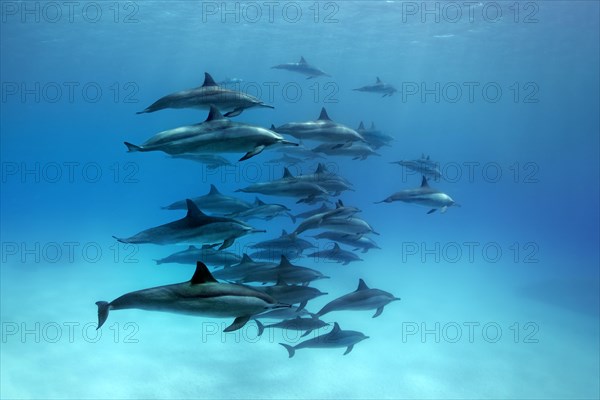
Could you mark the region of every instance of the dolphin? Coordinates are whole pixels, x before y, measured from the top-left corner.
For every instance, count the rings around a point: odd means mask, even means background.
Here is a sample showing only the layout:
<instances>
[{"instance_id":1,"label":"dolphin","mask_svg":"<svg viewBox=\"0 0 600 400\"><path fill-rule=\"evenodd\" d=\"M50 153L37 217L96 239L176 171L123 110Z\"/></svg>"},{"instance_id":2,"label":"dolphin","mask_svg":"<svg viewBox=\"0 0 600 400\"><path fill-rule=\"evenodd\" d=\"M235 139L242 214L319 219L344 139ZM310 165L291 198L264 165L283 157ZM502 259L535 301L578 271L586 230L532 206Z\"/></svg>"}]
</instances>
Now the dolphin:
<instances>
[{"instance_id":1,"label":"dolphin","mask_svg":"<svg viewBox=\"0 0 600 400\"><path fill-rule=\"evenodd\" d=\"M174 284L145 289L125 294L110 302L102 301L95 302L98 308L98 329L103 325L107 318L110 310L137 309L152 311L159 311L182 314L223 318L235 317L234 322L223 331L228 332L238 330L244 326L252 316L271 309L290 306L278 303L270 296L245 285L222 283L217 282L202 262L198 261L195 272L190 281Z\"/></svg>"},{"instance_id":2,"label":"dolphin","mask_svg":"<svg viewBox=\"0 0 600 400\"><path fill-rule=\"evenodd\" d=\"M336 204L336 208L322 213L316 214L306 219L298 225L294 233L299 234L308 230L313 229L326 228L332 226L334 230L355 234L364 234L374 231L367 222L353 216L362 210L355 207L346 207L339 199Z\"/></svg>"},{"instance_id":3,"label":"dolphin","mask_svg":"<svg viewBox=\"0 0 600 400\"><path fill-rule=\"evenodd\" d=\"M376 150L384 146L391 146L390 142L394 140L394 137L386 134L375 128L375 124L372 122L370 128L365 128L364 124L361 120L359 127L357 128L357 132L359 132L367 142L369 146Z\"/></svg>"},{"instance_id":4,"label":"dolphin","mask_svg":"<svg viewBox=\"0 0 600 400\"><path fill-rule=\"evenodd\" d=\"M265 203L257 197L256 198L254 204L250 209L237 212L228 215L229 217L238 218L242 220L249 220L255 218L269 221L276 217L286 215L292 220L292 224L296 222L295 216L290 213L291 209L281 204L267 204Z\"/></svg>"},{"instance_id":5,"label":"dolphin","mask_svg":"<svg viewBox=\"0 0 600 400\"><path fill-rule=\"evenodd\" d=\"M305 309L299 310L294 306L287 308L281 308L270 310L254 316L253 317L254 320L263 319L280 320L293 319L297 317L302 317L304 316L311 317L315 314L310 313Z\"/></svg>"},{"instance_id":6,"label":"dolphin","mask_svg":"<svg viewBox=\"0 0 600 400\"><path fill-rule=\"evenodd\" d=\"M245 93L220 86L216 83L209 73L205 72L204 82L202 86L192 89L176 92L163 97L158 100L142 111L136 114L150 113L164 109L171 108L177 109L188 108L208 109L212 105L216 107L220 110L231 110L224 115L228 117L233 117L239 115L244 109L255 107L269 108L273 109L274 107L266 104L254 97Z\"/></svg>"},{"instance_id":7,"label":"dolphin","mask_svg":"<svg viewBox=\"0 0 600 400\"><path fill-rule=\"evenodd\" d=\"M277 264L265 262L256 262L251 257L244 253L240 262L234 265L213 271L213 276L218 279L230 281L235 281L242 280L247 275L256 271L270 269L276 267Z\"/></svg>"},{"instance_id":8,"label":"dolphin","mask_svg":"<svg viewBox=\"0 0 600 400\"><path fill-rule=\"evenodd\" d=\"M284 280L280 278L275 285L271 286L261 287L256 288L256 289L268 294L279 302L292 305L300 303L297 309L298 312L303 309L307 305L308 301L320 296L329 294L320 291L319 289L307 286L299 285L288 285Z\"/></svg>"},{"instance_id":9,"label":"dolphin","mask_svg":"<svg viewBox=\"0 0 600 400\"><path fill-rule=\"evenodd\" d=\"M221 167L228 166L234 166L231 162L225 158L217 155L209 154L178 154L170 156L173 158L180 159L184 159L194 161L206 165L209 170L214 170Z\"/></svg>"},{"instance_id":10,"label":"dolphin","mask_svg":"<svg viewBox=\"0 0 600 400\"><path fill-rule=\"evenodd\" d=\"M285 320L272 324L264 326L258 319L255 320L258 327L258 336L262 336L264 329L273 328L277 328L289 330L306 331L301 337L307 336L309 334L314 330L323 328L329 325L315 316L307 318L303 318L299 316L295 318Z\"/></svg>"},{"instance_id":11,"label":"dolphin","mask_svg":"<svg viewBox=\"0 0 600 400\"><path fill-rule=\"evenodd\" d=\"M324 203L323 202L320 208L309 210L305 212L297 214L294 216L298 219L304 219L308 218L317 214L319 214L332 210Z\"/></svg>"},{"instance_id":12,"label":"dolphin","mask_svg":"<svg viewBox=\"0 0 600 400\"><path fill-rule=\"evenodd\" d=\"M334 174L324 171L324 166L319 163L316 172L312 174L308 174L293 176L287 167L284 167L284 173L282 179L294 180L297 181L313 183L318 185L337 196L342 192L347 190L354 191L352 185L346 180Z\"/></svg>"},{"instance_id":13,"label":"dolphin","mask_svg":"<svg viewBox=\"0 0 600 400\"><path fill-rule=\"evenodd\" d=\"M297 234L293 233L289 234L286 230L282 230L281 235L277 238L272 239L263 241L250 245L250 248L267 249L293 249L301 253L305 250L311 248L318 247L306 240L299 238Z\"/></svg>"},{"instance_id":14,"label":"dolphin","mask_svg":"<svg viewBox=\"0 0 600 400\"><path fill-rule=\"evenodd\" d=\"M422 155L421 159L409 160L403 160L392 162L392 164L397 164L406 168L412 170L421 174L428 177L438 180L442 177L439 167L438 163L432 161L429 156L426 157Z\"/></svg>"},{"instance_id":15,"label":"dolphin","mask_svg":"<svg viewBox=\"0 0 600 400\"><path fill-rule=\"evenodd\" d=\"M367 310L376 309L376 313L371 318L375 318L381 314L385 306L391 302L400 300L400 299L387 292L377 289L370 289L363 280L359 279L358 287L355 291L340 297L326 304L316 315L320 317L332 311L351 310Z\"/></svg>"},{"instance_id":16,"label":"dolphin","mask_svg":"<svg viewBox=\"0 0 600 400\"><path fill-rule=\"evenodd\" d=\"M223 80L218 82L218 85L221 86L235 86L240 84L244 82L243 79L233 77L235 78L226 78Z\"/></svg>"},{"instance_id":17,"label":"dolphin","mask_svg":"<svg viewBox=\"0 0 600 400\"><path fill-rule=\"evenodd\" d=\"M138 152L161 151L171 155L190 153L194 154L219 153L233 153L246 152L238 161L244 161L261 153L265 148L277 145L289 145L294 146L298 144L287 141L279 134L261 127L231 121L223 116L216 107L211 105L207 119L203 122L195 125L185 126L157 133L143 144L139 146L128 142L124 142L130 152Z\"/></svg>"},{"instance_id":18,"label":"dolphin","mask_svg":"<svg viewBox=\"0 0 600 400\"><path fill-rule=\"evenodd\" d=\"M365 142L365 139L356 131L346 126L336 122L330 119L325 108L323 107L317 121L297 122L288 123L276 128L274 132L290 135L300 140L314 140L322 142L335 143L333 144L357 141Z\"/></svg>"},{"instance_id":19,"label":"dolphin","mask_svg":"<svg viewBox=\"0 0 600 400\"><path fill-rule=\"evenodd\" d=\"M386 203L390 203L396 201L402 201L408 203L412 203L432 208L426 214L430 214L439 209L441 213L445 213L448 207L453 206L460 206L448 195L430 187L428 183L427 178L423 175L421 185L419 188L411 189L406 189L399 192L395 193L383 200L375 203L376 204L385 202Z\"/></svg>"},{"instance_id":20,"label":"dolphin","mask_svg":"<svg viewBox=\"0 0 600 400\"><path fill-rule=\"evenodd\" d=\"M205 195L193 198L192 201L200 208L211 213L222 214L236 213L246 211L252 208L252 205L240 199L234 197L223 195L214 184L211 184L209 192ZM164 209L173 210L186 209L187 205L186 200L181 200L162 208Z\"/></svg>"},{"instance_id":21,"label":"dolphin","mask_svg":"<svg viewBox=\"0 0 600 400\"><path fill-rule=\"evenodd\" d=\"M291 260L296 259L302 256L301 252L294 248L276 249L278 248L271 248L269 249L262 249L254 252L249 255L254 258L274 262L279 259L282 255Z\"/></svg>"},{"instance_id":22,"label":"dolphin","mask_svg":"<svg viewBox=\"0 0 600 400\"><path fill-rule=\"evenodd\" d=\"M303 56L298 62L287 63L281 64L271 67L273 69L279 69L286 70L299 73L307 76L307 79L311 79L317 77L323 76L327 77L331 77L331 76L318 68L307 63Z\"/></svg>"},{"instance_id":23,"label":"dolphin","mask_svg":"<svg viewBox=\"0 0 600 400\"><path fill-rule=\"evenodd\" d=\"M257 230L242 222L230 218L209 216L205 214L189 199L186 200L188 210L185 217L179 220L156 227L148 229L128 238L119 238L115 237L119 242L133 244L153 243L162 245L167 244L189 244L201 242L207 244L222 243L218 250L222 250L231 246L236 238L252 233L264 233L264 230Z\"/></svg>"},{"instance_id":24,"label":"dolphin","mask_svg":"<svg viewBox=\"0 0 600 400\"><path fill-rule=\"evenodd\" d=\"M368 144L352 142L343 143L335 145L327 144L322 144L312 149L312 151L325 154L332 156L345 156L352 157L353 160L366 160L370 156L382 156L373 150Z\"/></svg>"},{"instance_id":25,"label":"dolphin","mask_svg":"<svg viewBox=\"0 0 600 400\"><path fill-rule=\"evenodd\" d=\"M300 284L307 285L314 280L330 278L329 277L316 270L291 264L287 257L282 254L280 262L275 268L258 271L249 274L241 280L242 283L255 282L263 282L261 283L275 282L281 280L289 284Z\"/></svg>"},{"instance_id":26,"label":"dolphin","mask_svg":"<svg viewBox=\"0 0 600 400\"><path fill-rule=\"evenodd\" d=\"M328 196L329 192L324 188L314 183L283 178L267 182L259 182L237 190L235 192L258 193L266 195L284 196L289 197L300 198L299 202L306 201L323 196Z\"/></svg>"},{"instance_id":27,"label":"dolphin","mask_svg":"<svg viewBox=\"0 0 600 400\"><path fill-rule=\"evenodd\" d=\"M304 348L333 348L346 347L345 356L352 351L355 344L359 343L360 341L370 338L359 331L342 330L337 322L336 322L331 332L305 341L293 346L283 343L279 343L288 350L289 358L291 358L295 355L295 351Z\"/></svg>"},{"instance_id":28,"label":"dolphin","mask_svg":"<svg viewBox=\"0 0 600 400\"><path fill-rule=\"evenodd\" d=\"M174 253L162 259L155 260L157 265L168 263L191 264L195 264L197 260L202 259L205 264L212 266L228 266L239 263L242 258L236 254L226 251L219 251L214 249L215 245L205 245L199 248L191 244L188 249Z\"/></svg>"},{"instance_id":29,"label":"dolphin","mask_svg":"<svg viewBox=\"0 0 600 400\"><path fill-rule=\"evenodd\" d=\"M308 257L313 257L317 259L327 259L335 261L344 265L348 265L350 262L357 261L364 261L355 254L349 251L341 249L337 243L335 243L332 249L318 251L310 254L309 253Z\"/></svg>"},{"instance_id":30,"label":"dolphin","mask_svg":"<svg viewBox=\"0 0 600 400\"><path fill-rule=\"evenodd\" d=\"M371 239L365 236L360 236L331 231L327 231L318 234L312 237L319 239L328 239L354 247L354 251L362 249L362 253L366 253L371 249L380 249L380 247Z\"/></svg>"},{"instance_id":31,"label":"dolphin","mask_svg":"<svg viewBox=\"0 0 600 400\"><path fill-rule=\"evenodd\" d=\"M383 93L382 97L391 96L398 90L391 85L382 82L379 77L376 77L376 84L368 85L354 89L353 90L355 91L375 93Z\"/></svg>"},{"instance_id":32,"label":"dolphin","mask_svg":"<svg viewBox=\"0 0 600 400\"><path fill-rule=\"evenodd\" d=\"M346 234L356 235L360 236L366 234L372 233L376 235L379 235L367 222L360 218L356 217L333 217L324 219L321 223L316 226L304 226L303 231L310 229L320 229L329 230Z\"/></svg>"},{"instance_id":33,"label":"dolphin","mask_svg":"<svg viewBox=\"0 0 600 400\"><path fill-rule=\"evenodd\" d=\"M303 159L291 156L287 155L289 154L284 154L283 156L268 161L269 164L272 163L276 164L280 163L291 166L301 163L304 161Z\"/></svg>"}]
</instances>

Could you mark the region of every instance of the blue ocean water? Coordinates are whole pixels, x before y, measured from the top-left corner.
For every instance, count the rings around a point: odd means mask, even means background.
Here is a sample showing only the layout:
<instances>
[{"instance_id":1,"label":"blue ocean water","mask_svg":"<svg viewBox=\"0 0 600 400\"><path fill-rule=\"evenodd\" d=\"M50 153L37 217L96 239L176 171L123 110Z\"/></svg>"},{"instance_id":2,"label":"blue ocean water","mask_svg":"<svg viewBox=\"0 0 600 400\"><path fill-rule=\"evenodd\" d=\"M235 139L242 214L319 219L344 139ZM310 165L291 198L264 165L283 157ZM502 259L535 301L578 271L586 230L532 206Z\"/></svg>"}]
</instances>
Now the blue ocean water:
<instances>
[{"instance_id":1,"label":"blue ocean water","mask_svg":"<svg viewBox=\"0 0 600 400\"><path fill-rule=\"evenodd\" d=\"M312 2L230 2L156 1L59 3L58 2L1 2L1 228L2 256L0 306L2 324L0 397L9 399L126 398L594 398L600 397L599 314L599 6L597 2L488 2L478 3L374 1ZM313 285L330 295L310 301L307 308L314 313L330 300L355 290L359 279L401 298L374 320L371 311L331 312L322 319L370 336L343 357L344 349L301 349L291 360L278 342L300 343L296 333L274 331L257 338L253 321L236 333L220 333L232 321L135 310L113 311L105 327L96 332L97 300L111 300L130 291L189 280L194 266L172 264L155 265L154 261L186 247L118 244L111 236L123 237L184 216L184 212L160 210L174 201L207 193L213 183L224 193L253 201L254 195L234 192L243 186L281 177L283 166L267 162L284 154L272 148L249 160L237 163L242 154L224 155L236 166L212 170L191 161L170 159L163 152L127 154L123 141L140 143L161 130L204 121L206 110L166 110L144 115L135 114L165 94L200 85L207 71L217 79L242 78L240 88L276 108L246 110L234 120L266 127L316 119L324 106L333 120L354 128L372 122L395 140L366 161L328 156L327 166L354 183L355 190L339 196L346 204L355 206L380 235L372 237L382 249L358 255L364 260L345 266L306 256L293 261L332 276ZM420 157L427 154L440 165L444 178L430 182L462 205L428 215L427 208L405 203L374 204L393 193L420 185L421 176L389 162ZM248 245L295 229L289 218L250 222L268 232L239 238L231 249L241 255ZM312 79L270 67L302 57L332 76ZM374 82L377 76L399 89L390 97L351 90ZM296 214L311 208L286 198L261 196L265 200L287 204ZM314 172L316 160L291 167L293 174Z\"/></svg>"}]
</instances>

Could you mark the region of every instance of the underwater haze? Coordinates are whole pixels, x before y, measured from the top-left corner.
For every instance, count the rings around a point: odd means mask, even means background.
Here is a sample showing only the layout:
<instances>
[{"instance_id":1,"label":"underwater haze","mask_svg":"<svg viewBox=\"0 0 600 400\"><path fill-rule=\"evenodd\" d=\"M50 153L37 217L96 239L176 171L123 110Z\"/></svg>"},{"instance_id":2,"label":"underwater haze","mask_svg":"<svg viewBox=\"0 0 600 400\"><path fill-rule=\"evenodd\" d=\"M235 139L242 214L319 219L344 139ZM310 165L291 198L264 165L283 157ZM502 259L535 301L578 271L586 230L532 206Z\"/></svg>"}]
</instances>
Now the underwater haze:
<instances>
[{"instance_id":1,"label":"underwater haze","mask_svg":"<svg viewBox=\"0 0 600 400\"><path fill-rule=\"evenodd\" d=\"M1 324L0 397L4 399L497 399L594 399L600 397L599 116L599 2L591 1L448 2L368 1L211 2L205 1L116 1L76 2L2 1L0 37L1 111ZM314 314L331 301L358 289L359 279L402 300L386 304L381 315L375 302L320 316L327 325L301 337L302 331L268 328L261 336L253 319L234 332L222 332L239 314L221 318L134 309L113 310L99 331L97 301L111 301L129 292L191 280L196 265L154 262L191 246L222 245L224 240L182 240L177 244L130 244L115 240L185 217L186 209L160 209L174 202L207 194L212 183L224 195L285 205L293 216L341 200L376 232L343 234L345 240L371 239L379 246L366 252L339 241L340 248L362 258L345 265L312 253L333 248L333 240L315 239L325 224L297 235L316 246L293 256L292 264L317 270L331 278L316 280L308 285L328 294L309 300L305 309ZM160 131L205 122L208 108L172 108L136 115L163 96L203 85L206 72L227 88L254 96L270 107L244 108L232 121L274 130L286 140L310 149L301 154L295 146L269 145L247 160L237 161L253 148L221 154L231 164L217 167L157 152L128 152L124 142L140 145ZM332 121L357 130L361 121L392 137L365 159L339 154L362 141L300 139L280 128L290 122L316 121L323 107ZM281 179L286 166L293 176L313 174L320 163L352 184L352 191L330 192L321 199L238 192L253 184ZM250 246L294 231L304 219L283 217L244 220L259 232L239 237L225 250L239 255L258 251ZM430 190L404 201L380 202L398 191L421 188L423 171L393 163L401 160L423 165L428 156L441 176L428 175ZM303 348L298 344L331 333L336 322L343 331L355 331L369 337L353 345L331 335L323 348ZM301 59L324 74L272 67ZM329 153L314 159L312 149L325 142ZM374 89L377 77L396 91ZM293 358L280 343L297 346ZM264 288L273 283L251 282L252 287ZM441 204L442 193L457 203ZM344 226L353 217L343 216L336 221ZM208 265L212 273L224 267Z\"/></svg>"}]
</instances>

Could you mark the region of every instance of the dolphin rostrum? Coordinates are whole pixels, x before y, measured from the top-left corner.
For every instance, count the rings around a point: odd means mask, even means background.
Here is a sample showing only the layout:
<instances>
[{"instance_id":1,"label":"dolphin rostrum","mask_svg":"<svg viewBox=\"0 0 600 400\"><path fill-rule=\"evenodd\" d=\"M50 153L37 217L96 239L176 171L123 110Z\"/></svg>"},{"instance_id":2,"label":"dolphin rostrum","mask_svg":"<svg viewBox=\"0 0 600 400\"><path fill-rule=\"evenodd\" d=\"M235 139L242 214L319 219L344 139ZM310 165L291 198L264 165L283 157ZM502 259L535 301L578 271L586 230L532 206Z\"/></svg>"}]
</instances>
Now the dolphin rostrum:
<instances>
[{"instance_id":1,"label":"dolphin rostrum","mask_svg":"<svg viewBox=\"0 0 600 400\"><path fill-rule=\"evenodd\" d=\"M370 289L363 280L359 279L358 287L355 291L340 297L326 304L316 315L320 317L332 311L349 310L367 310L376 309L376 313L373 315L373 319L381 314L385 306L391 302L396 301L400 299L387 292L377 289Z\"/></svg>"},{"instance_id":2,"label":"dolphin rostrum","mask_svg":"<svg viewBox=\"0 0 600 400\"><path fill-rule=\"evenodd\" d=\"M241 328L255 315L270 309L290 306L278 303L271 296L244 285L217 282L202 262L198 261L195 272L190 281L140 290L125 294L110 302L102 301L95 302L98 307L98 329L103 325L107 318L110 310L137 309L152 311L159 311L182 314L223 318L235 317L234 322L223 331L227 332L234 331Z\"/></svg>"},{"instance_id":3,"label":"dolphin rostrum","mask_svg":"<svg viewBox=\"0 0 600 400\"><path fill-rule=\"evenodd\" d=\"M230 118L239 115L245 109L254 107L275 108L266 104L254 97L245 93L220 86L216 83L209 73L205 72L205 76L203 85L199 87L170 94L161 98L145 109L136 114L151 113L160 110L170 108L178 109L185 108L192 108L207 109L212 105L223 111L231 110L224 115Z\"/></svg>"},{"instance_id":4,"label":"dolphin rostrum","mask_svg":"<svg viewBox=\"0 0 600 400\"><path fill-rule=\"evenodd\" d=\"M361 341L370 338L362 333L357 331L341 330L338 323L336 322L331 332L302 342L295 346L287 345L289 344L280 343L288 352L290 359L294 356L296 350L306 348L335 348L346 347L345 355L351 352L355 344Z\"/></svg>"}]
</instances>

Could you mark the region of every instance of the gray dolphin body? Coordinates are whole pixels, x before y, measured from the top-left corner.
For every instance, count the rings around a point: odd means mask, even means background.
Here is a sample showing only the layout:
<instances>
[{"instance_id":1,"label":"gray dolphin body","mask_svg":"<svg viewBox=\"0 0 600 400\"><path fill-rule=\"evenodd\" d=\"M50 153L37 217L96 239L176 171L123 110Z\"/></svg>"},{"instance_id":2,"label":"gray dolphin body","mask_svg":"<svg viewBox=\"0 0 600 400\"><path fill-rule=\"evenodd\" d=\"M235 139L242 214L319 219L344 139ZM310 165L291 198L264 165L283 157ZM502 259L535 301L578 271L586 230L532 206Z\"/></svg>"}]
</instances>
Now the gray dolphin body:
<instances>
[{"instance_id":1,"label":"gray dolphin body","mask_svg":"<svg viewBox=\"0 0 600 400\"><path fill-rule=\"evenodd\" d=\"M223 157L217 155L209 154L179 154L171 156L172 158L183 159L194 161L205 165L209 170L213 170L221 167L228 166L234 166L231 162Z\"/></svg>"},{"instance_id":2,"label":"gray dolphin body","mask_svg":"<svg viewBox=\"0 0 600 400\"><path fill-rule=\"evenodd\" d=\"M308 230L317 229L325 229L329 228L338 232L342 232L348 234L361 235L367 233L374 232L368 223L360 218L352 217L361 210L354 207L345 207L339 199L336 204L336 208L322 213L316 214L306 219L298 225L293 233L299 234Z\"/></svg>"},{"instance_id":3,"label":"gray dolphin body","mask_svg":"<svg viewBox=\"0 0 600 400\"><path fill-rule=\"evenodd\" d=\"M261 219L269 221L279 216L288 216L295 224L296 218L290 212L292 210L284 205L272 203L268 204L256 197L254 204L250 209L233 213L228 216L244 220L257 219Z\"/></svg>"},{"instance_id":4,"label":"gray dolphin body","mask_svg":"<svg viewBox=\"0 0 600 400\"><path fill-rule=\"evenodd\" d=\"M258 328L258 336L262 335L264 329L275 328L283 329L287 330L304 331L306 332L300 337L303 337L309 334L314 330L323 328L329 325L315 316L307 318L303 318L299 316L295 318L289 319L278 322L273 324L267 325L263 325L260 321L256 320Z\"/></svg>"},{"instance_id":5,"label":"gray dolphin body","mask_svg":"<svg viewBox=\"0 0 600 400\"><path fill-rule=\"evenodd\" d=\"M289 145L298 145L285 140L280 134L261 127L235 122L224 117L215 106L211 106L209 114L205 121L198 124L176 128L158 133L152 137L140 146L125 142L129 152L138 152L161 151L171 155L183 154L246 153L239 161L246 160L262 152L265 148L280 144Z\"/></svg>"},{"instance_id":6,"label":"gray dolphin body","mask_svg":"<svg viewBox=\"0 0 600 400\"><path fill-rule=\"evenodd\" d=\"M272 181L256 183L241 189L236 190L236 192L254 193L258 193L266 195L270 195L299 198L298 202L303 202L324 196L328 196L329 192L324 188L314 183L283 178Z\"/></svg>"},{"instance_id":7,"label":"gray dolphin body","mask_svg":"<svg viewBox=\"0 0 600 400\"><path fill-rule=\"evenodd\" d=\"M331 120L323 106L319 117L316 121L298 122L293 122L285 124L279 127L275 128L276 132L290 135L300 140L312 140L330 143L342 143L356 141L365 142L365 139L356 131L346 126Z\"/></svg>"},{"instance_id":8,"label":"gray dolphin body","mask_svg":"<svg viewBox=\"0 0 600 400\"><path fill-rule=\"evenodd\" d=\"M307 79L310 79L323 76L330 77L330 75L316 67L307 63L303 56L299 61L294 63L287 63L281 64L271 67L273 69L280 69L298 73L307 76Z\"/></svg>"},{"instance_id":9,"label":"gray dolphin body","mask_svg":"<svg viewBox=\"0 0 600 400\"><path fill-rule=\"evenodd\" d=\"M319 239L327 239L332 240L336 242L346 244L354 247L354 250L362 249L362 253L366 253L371 249L380 249L380 247L371 239L366 236L360 236L330 231L326 231L328 232L323 232L312 237Z\"/></svg>"},{"instance_id":10,"label":"gray dolphin body","mask_svg":"<svg viewBox=\"0 0 600 400\"><path fill-rule=\"evenodd\" d=\"M275 159L269 160L268 163L283 163L281 164L292 166L303 162L304 160L300 158L294 157L287 154L282 154L284 155L280 157Z\"/></svg>"},{"instance_id":11,"label":"gray dolphin body","mask_svg":"<svg viewBox=\"0 0 600 400\"><path fill-rule=\"evenodd\" d=\"M190 199L201 209L212 213L221 214L225 214L236 213L246 211L252 208L252 205L240 199L234 197L223 195L214 184L211 184L209 192L205 195ZM181 200L162 208L165 209L172 210L187 209L187 205L186 200Z\"/></svg>"},{"instance_id":12,"label":"gray dolphin body","mask_svg":"<svg viewBox=\"0 0 600 400\"><path fill-rule=\"evenodd\" d=\"M258 250L250 254L253 257L257 259L275 262L281 258L281 256L284 256L290 260L296 259L302 256L301 252L293 248L280 249L274 248L269 249L264 249Z\"/></svg>"},{"instance_id":13,"label":"gray dolphin body","mask_svg":"<svg viewBox=\"0 0 600 400\"><path fill-rule=\"evenodd\" d=\"M302 342L295 346L287 345L289 344L280 343L288 352L290 359L294 356L296 350L307 348L346 348L344 355L346 355L352 351L355 344L359 343L360 341L370 338L362 333L357 331L341 330L338 323L336 322L332 331L326 334Z\"/></svg>"},{"instance_id":14,"label":"gray dolphin body","mask_svg":"<svg viewBox=\"0 0 600 400\"><path fill-rule=\"evenodd\" d=\"M359 88L353 89L355 91L375 93L379 93L382 94L382 97L390 96L397 92L397 89L391 85L382 82L379 77L376 77L376 83L371 85L367 85Z\"/></svg>"},{"instance_id":15,"label":"gray dolphin body","mask_svg":"<svg viewBox=\"0 0 600 400\"><path fill-rule=\"evenodd\" d=\"M98 307L98 329L103 325L107 318L110 310L136 309L192 315L224 318L235 317L234 322L223 331L228 332L242 328L252 316L270 309L290 306L277 303L275 299L266 294L247 286L235 284L218 283L210 273L205 265L198 261L195 273L190 281L146 289L128 293L110 302L102 301L95 302Z\"/></svg>"},{"instance_id":16,"label":"gray dolphin body","mask_svg":"<svg viewBox=\"0 0 600 400\"><path fill-rule=\"evenodd\" d=\"M330 278L329 277L316 270L291 264L287 258L282 254L280 263L275 268L253 272L240 281L243 283L254 282L268 283L272 282L275 283L281 280L289 284L300 284L307 285L314 280Z\"/></svg>"},{"instance_id":17,"label":"gray dolphin body","mask_svg":"<svg viewBox=\"0 0 600 400\"><path fill-rule=\"evenodd\" d=\"M343 156L352 157L353 160L366 160L370 156L382 156L373 150L369 145L364 143L349 142L342 144L335 145L327 144L322 144L312 149L312 151L332 156Z\"/></svg>"},{"instance_id":18,"label":"gray dolphin body","mask_svg":"<svg viewBox=\"0 0 600 400\"><path fill-rule=\"evenodd\" d=\"M259 261L260 262L254 261L251 257L244 253L240 262L237 264L214 271L213 276L218 279L230 281L241 281L246 276L257 271L270 269L276 267L278 264Z\"/></svg>"},{"instance_id":19,"label":"gray dolphin body","mask_svg":"<svg viewBox=\"0 0 600 400\"><path fill-rule=\"evenodd\" d=\"M293 176L288 168L284 168L284 173L282 179L294 180L296 181L313 183L325 189L329 192L336 196L347 190L354 191L352 184L343 178L326 170L323 164L319 163L315 172L316 173Z\"/></svg>"},{"instance_id":20,"label":"gray dolphin body","mask_svg":"<svg viewBox=\"0 0 600 400\"><path fill-rule=\"evenodd\" d=\"M224 115L230 118L239 115L245 109L254 107L271 108L275 107L266 104L254 97L239 91L228 89L217 84L209 73L205 73L204 84L199 87L170 94L161 98L145 109L137 114L150 113L164 109L171 108L175 109L188 108L208 109L212 105L223 111L231 110Z\"/></svg>"},{"instance_id":21,"label":"gray dolphin body","mask_svg":"<svg viewBox=\"0 0 600 400\"><path fill-rule=\"evenodd\" d=\"M305 309L299 310L293 306L289 308L280 308L271 310L254 316L253 319L257 320L262 319L281 320L292 319L305 316L310 317L314 315Z\"/></svg>"},{"instance_id":22,"label":"gray dolphin body","mask_svg":"<svg viewBox=\"0 0 600 400\"><path fill-rule=\"evenodd\" d=\"M318 247L306 240L299 238L297 234L293 233L289 234L286 230L282 230L280 237L272 239L259 242L254 244L250 246L251 248L268 249L293 249L301 253L306 249Z\"/></svg>"},{"instance_id":23,"label":"gray dolphin body","mask_svg":"<svg viewBox=\"0 0 600 400\"><path fill-rule=\"evenodd\" d=\"M326 304L316 315L320 317L332 311L351 310L369 310L376 309L376 313L373 315L373 319L381 314L385 306L391 302L399 300L401 298L397 298L390 293L377 289L370 289L361 278L359 280L358 288L353 292L340 297Z\"/></svg>"},{"instance_id":24,"label":"gray dolphin body","mask_svg":"<svg viewBox=\"0 0 600 400\"><path fill-rule=\"evenodd\" d=\"M371 127L367 129L361 121L359 126L357 130L374 150L376 150L384 146L391 146L390 142L394 140L394 137L386 134L377 129L376 128L374 122L371 123Z\"/></svg>"},{"instance_id":25,"label":"gray dolphin body","mask_svg":"<svg viewBox=\"0 0 600 400\"><path fill-rule=\"evenodd\" d=\"M235 239L248 234L253 233L266 232L263 230L257 230L248 225L230 218L218 217L212 217L203 213L191 200L186 199L188 211L186 216L179 220L156 227L148 229L128 238L119 238L115 237L118 241L123 243L138 244L150 243L163 245L166 244L190 244L199 243L207 244L222 243L219 250L225 249L233 244Z\"/></svg>"},{"instance_id":26,"label":"gray dolphin body","mask_svg":"<svg viewBox=\"0 0 600 400\"><path fill-rule=\"evenodd\" d=\"M309 218L315 215L319 214L332 210L332 208L328 207L324 202L319 208L315 209L309 210L305 212L297 214L294 216L298 219L304 219Z\"/></svg>"},{"instance_id":27,"label":"gray dolphin body","mask_svg":"<svg viewBox=\"0 0 600 400\"><path fill-rule=\"evenodd\" d=\"M396 201L400 201L408 203L412 203L431 208L426 214L430 214L439 209L441 213L445 213L450 206L460 206L448 195L438 190L431 188L428 183L427 178L423 175L421 185L419 188L411 189L406 189L393 194L380 202L376 202L376 204L384 202L389 203Z\"/></svg>"},{"instance_id":28,"label":"gray dolphin body","mask_svg":"<svg viewBox=\"0 0 600 400\"><path fill-rule=\"evenodd\" d=\"M308 301L320 296L329 294L320 291L319 289L307 286L299 285L288 285L281 279L275 284L277 285L255 288L267 294L279 301L279 302L292 305L300 303L297 309L297 311L304 309Z\"/></svg>"},{"instance_id":29,"label":"gray dolphin body","mask_svg":"<svg viewBox=\"0 0 600 400\"><path fill-rule=\"evenodd\" d=\"M318 251L308 255L308 257L313 257L319 259L326 259L330 260L347 265L351 262L358 261L363 261L362 259L352 252L345 250L341 249L337 243L335 243L332 249Z\"/></svg>"},{"instance_id":30,"label":"gray dolphin body","mask_svg":"<svg viewBox=\"0 0 600 400\"><path fill-rule=\"evenodd\" d=\"M157 265L167 263L190 264L195 264L199 260L203 260L204 263L211 266L230 266L239 263L242 258L236 254L226 251L219 251L214 249L215 245L205 245L200 248L190 245L188 249L174 253L162 259L155 260Z\"/></svg>"},{"instance_id":31,"label":"gray dolphin body","mask_svg":"<svg viewBox=\"0 0 600 400\"><path fill-rule=\"evenodd\" d=\"M429 156L425 157L424 154L421 159L409 160L402 160L391 163L397 164L406 168L412 170L421 174L425 176L430 177L437 180L443 176L440 171L439 164L431 160Z\"/></svg>"}]
</instances>

